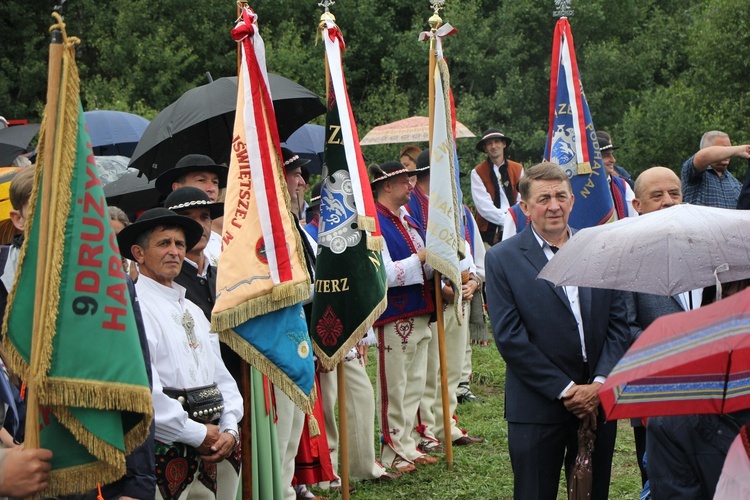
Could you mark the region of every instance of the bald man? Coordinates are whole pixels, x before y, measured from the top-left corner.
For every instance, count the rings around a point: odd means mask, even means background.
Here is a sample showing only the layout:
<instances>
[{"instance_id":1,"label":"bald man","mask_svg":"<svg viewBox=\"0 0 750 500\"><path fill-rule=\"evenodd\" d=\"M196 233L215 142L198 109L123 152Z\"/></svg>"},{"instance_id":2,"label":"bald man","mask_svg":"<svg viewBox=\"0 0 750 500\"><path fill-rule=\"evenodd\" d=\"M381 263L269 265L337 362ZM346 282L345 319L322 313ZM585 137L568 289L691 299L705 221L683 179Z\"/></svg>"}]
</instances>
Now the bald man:
<instances>
[{"instance_id":1,"label":"bald man","mask_svg":"<svg viewBox=\"0 0 750 500\"><path fill-rule=\"evenodd\" d=\"M631 203L639 215L649 213L676 205L682 203L682 197L681 180L673 171L665 167L657 166L646 170L639 175L635 183L635 198Z\"/></svg>"},{"instance_id":2,"label":"bald man","mask_svg":"<svg viewBox=\"0 0 750 500\"><path fill-rule=\"evenodd\" d=\"M671 207L682 203L682 184L680 178L670 169L659 165L646 170L639 175L635 183L635 198L631 203L640 216L646 214ZM628 307L631 338L633 342L640 336L641 332L649 326L656 318L669 314L700 306L702 291L701 289L671 297L660 296L644 293L630 293L625 296ZM639 419L632 419L636 447L636 451L643 484L648 478L643 462L643 457L646 447L646 431Z\"/></svg>"}]
</instances>

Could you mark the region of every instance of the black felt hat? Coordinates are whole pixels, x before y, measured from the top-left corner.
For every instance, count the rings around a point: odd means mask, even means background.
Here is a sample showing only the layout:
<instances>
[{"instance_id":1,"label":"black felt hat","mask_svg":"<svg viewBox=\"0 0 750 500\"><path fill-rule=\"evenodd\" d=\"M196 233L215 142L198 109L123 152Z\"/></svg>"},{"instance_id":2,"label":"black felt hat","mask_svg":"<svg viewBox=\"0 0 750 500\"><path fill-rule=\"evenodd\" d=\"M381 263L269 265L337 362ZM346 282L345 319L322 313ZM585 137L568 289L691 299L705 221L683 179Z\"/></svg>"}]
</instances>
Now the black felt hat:
<instances>
[{"instance_id":1,"label":"black felt hat","mask_svg":"<svg viewBox=\"0 0 750 500\"><path fill-rule=\"evenodd\" d=\"M416 160L416 171L419 172L426 171L430 169L430 153L428 149L424 149L418 156Z\"/></svg>"},{"instance_id":2,"label":"black felt hat","mask_svg":"<svg viewBox=\"0 0 750 500\"><path fill-rule=\"evenodd\" d=\"M476 146L476 150L480 152L485 152L484 147L485 142L489 139L496 138L501 139L505 142L505 146L508 147L512 143L512 139L506 136L499 130L494 128L490 128L485 131L482 135L481 139L477 142Z\"/></svg>"},{"instance_id":3,"label":"black felt hat","mask_svg":"<svg viewBox=\"0 0 750 500\"><path fill-rule=\"evenodd\" d=\"M311 189L311 197L308 206L313 207L320 205L321 201L322 182L317 182Z\"/></svg>"},{"instance_id":4,"label":"black felt hat","mask_svg":"<svg viewBox=\"0 0 750 500\"><path fill-rule=\"evenodd\" d=\"M406 174L410 176L413 176L417 174L416 170L411 171L407 169L399 162L394 161L390 161L377 165L370 165L370 172L373 177L370 185L373 185L384 180L401 174Z\"/></svg>"},{"instance_id":5,"label":"black felt hat","mask_svg":"<svg viewBox=\"0 0 750 500\"><path fill-rule=\"evenodd\" d=\"M172 184L181 177L192 172L211 172L217 174L219 179L219 188L226 188L229 167L222 165L218 165L208 156L200 154L189 154L178 161L174 167L166 171L157 177L155 184L156 189L162 194L166 196L172 192Z\"/></svg>"},{"instance_id":6,"label":"black felt hat","mask_svg":"<svg viewBox=\"0 0 750 500\"><path fill-rule=\"evenodd\" d=\"M619 149L619 146L613 146L610 135L606 132L602 131L597 131L596 135L600 150L602 151L607 150L612 150Z\"/></svg>"},{"instance_id":7,"label":"black felt hat","mask_svg":"<svg viewBox=\"0 0 750 500\"><path fill-rule=\"evenodd\" d=\"M282 151L283 161L285 172L289 172L302 167L308 164L312 160L306 159L301 157L296 153L287 148L282 147L281 149Z\"/></svg>"},{"instance_id":8,"label":"black felt hat","mask_svg":"<svg viewBox=\"0 0 750 500\"><path fill-rule=\"evenodd\" d=\"M186 250L192 249L198 242L203 234L203 228L199 223L187 217L179 215L169 209L158 207L144 212L137 218L135 222L121 230L117 237L121 255L131 260L135 260L131 252L131 248L142 233L150 229L161 226L177 226L182 227L185 233L186 245Z\"/></svg>"},{"instance_id":9,"label":"black felt hat","mask_svg":"<svg viewBox=\"0 0 750 500\"><path fill-rule=\"evenodd\" d=\"M198 188L190 186L185 186L178 189L169 194L164 202L164 207L179 214L180 210L198 207L205 207L209 209L211 219L216 219L222 216L224 212L224 206L223 202L211 202L207 194L202 190Z\"/></svg>"}]
</instances>

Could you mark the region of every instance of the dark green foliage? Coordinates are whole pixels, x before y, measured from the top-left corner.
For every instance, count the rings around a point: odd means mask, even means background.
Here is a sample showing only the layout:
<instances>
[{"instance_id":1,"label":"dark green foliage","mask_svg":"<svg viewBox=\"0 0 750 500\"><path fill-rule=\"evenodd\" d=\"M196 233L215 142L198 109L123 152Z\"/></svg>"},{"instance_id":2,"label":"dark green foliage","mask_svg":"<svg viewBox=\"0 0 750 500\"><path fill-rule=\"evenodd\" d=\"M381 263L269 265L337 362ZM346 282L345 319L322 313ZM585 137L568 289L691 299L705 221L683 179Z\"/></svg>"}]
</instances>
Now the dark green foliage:
<instances>
[{"instance_id":1,"label":"dark green foliage","mask_svg":"<svg viewBox=\"0 0 750 500\"><path fill-rule=\"evenodd\" d=\"M678 169L682 161L697 149L701 133L713 127L727 131L736 144L750 140L744 121L750 97L747 50L750 45L750 12L744 0L593 0L573 3L572 26L580 71L596 127L612 132L615 143L623 146L617 153L619 163L635 174L656 163ZM78 49L84 109L116 109L135 112L150 118L187 89L206 82L206 71L215 78L236 73L236 52L229 32L237 15L233 0L196 0L187 4L173 0L132 0L125 2L70 0L64 5L69 34L83 39ZM460 120L477 134L493 125L515 139L508 156L529 165L541 160L547 128L550 59L554 24L554 2L487 0L448 0L441 16L460 31L444 41ZM373 126L427 112L427 44L416 41L432 13L428 0L338 0L331 9L346 38L345 68L352 103L362 137ZM47 32L51 18L48 3L8 0L0 4L0 115L39 121L46 92ZM298 82L323 96L325 92L323 45L315 40L321 11L316 0L259 0L250 3L259 15L260 29L266 43L268 68ZM481 160L471 139L459 140L459 154L465 171ZM379 162L396 158L401 145L364 148L369 161Z\"/></svg>"}]
</instances>

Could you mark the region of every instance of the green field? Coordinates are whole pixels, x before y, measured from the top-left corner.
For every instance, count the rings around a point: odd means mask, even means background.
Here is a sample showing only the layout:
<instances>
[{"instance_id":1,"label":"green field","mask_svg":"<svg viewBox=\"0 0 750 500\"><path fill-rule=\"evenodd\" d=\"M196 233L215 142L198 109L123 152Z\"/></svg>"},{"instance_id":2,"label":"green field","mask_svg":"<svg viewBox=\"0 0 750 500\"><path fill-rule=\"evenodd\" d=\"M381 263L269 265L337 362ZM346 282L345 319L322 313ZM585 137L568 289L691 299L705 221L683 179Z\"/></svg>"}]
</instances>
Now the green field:
<instances>
[{"instance_id":1,"label":"green field","mask_svg":"<svg viewBox=\"0 0 750 500\"><path fill-rule=\"evenodd\" d=\"M357 489L352 498L373 499L410 498L414 500L431 498L448 499L512 499L513 483L507 447L507 425L503 418L504 382L504 363L493 345L489 347L475 347L473 357L474 373L472 387L473 392L484 399L484 403L459 405L457 412L460 424L474 435L484 437L486 441L482 444L454 448L454 471L448 471L444 460L433 466L422 466L416 473L408 474L396 481L381 484L363 483L351 483ZM610 499L638 499L640 491L640 477L636 463L632 431L627 421L620 421L610 488ZM375 356L374 348L370 348L368 371L372 377L374 372ZM329 499L341 498L339 493L314 490L318 495L326 495ZM558 498L566 499L563 481Z\"/></svg>"}]
</instances>

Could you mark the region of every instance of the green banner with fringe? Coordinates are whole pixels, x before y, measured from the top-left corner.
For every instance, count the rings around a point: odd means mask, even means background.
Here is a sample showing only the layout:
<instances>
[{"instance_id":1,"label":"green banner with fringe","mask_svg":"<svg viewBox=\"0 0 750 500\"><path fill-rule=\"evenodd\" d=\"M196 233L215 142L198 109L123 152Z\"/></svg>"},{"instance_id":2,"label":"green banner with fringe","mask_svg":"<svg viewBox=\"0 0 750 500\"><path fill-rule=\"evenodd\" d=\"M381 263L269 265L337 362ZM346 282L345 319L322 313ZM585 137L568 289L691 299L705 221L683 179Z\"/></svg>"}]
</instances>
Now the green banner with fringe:
<instances>
[{"instance_id":1,"label":"green banner with fringe","mask_svg":"<svg viewBox=\"0 0 750 500\"><path fill-rule=\"evenodd\" d=\"M97 171L79 97L79 81L75 58L74 39L64 36L59 103L48 103L43 120L36 170L15 282L10 292L3 327L4 346L12 369L27 382L30 391L35 391L39 404L39 444L54 453L51 485L44 493L50 496L88 491L126 475L125 456L146 439L153 415L150 389L130 298L114 231L110 228L104 192ZM54 160L51 179L43 178L46 139L44 131L53 105L56 110ZM42 203L42 186L48 182L52 183L48 207ZM39 249L42 231L46 232L47 249ZM49 222L42 228L44 210ZM44 261L38 269L40 256Z\"/></svg>"}]
</instances>

